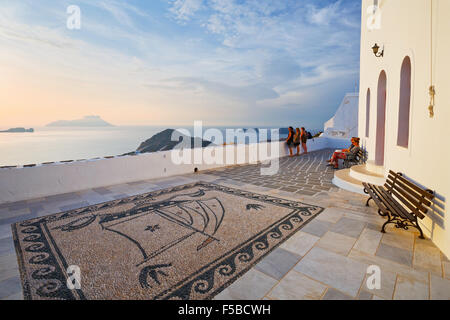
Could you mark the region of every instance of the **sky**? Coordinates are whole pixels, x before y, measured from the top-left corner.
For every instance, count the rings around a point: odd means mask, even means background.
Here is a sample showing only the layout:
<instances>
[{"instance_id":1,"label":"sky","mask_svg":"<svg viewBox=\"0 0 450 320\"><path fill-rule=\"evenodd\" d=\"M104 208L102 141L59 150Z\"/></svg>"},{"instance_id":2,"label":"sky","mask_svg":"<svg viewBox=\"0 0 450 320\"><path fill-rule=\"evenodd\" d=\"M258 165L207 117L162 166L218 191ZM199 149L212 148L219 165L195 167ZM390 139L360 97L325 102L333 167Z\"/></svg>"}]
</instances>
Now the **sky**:
<instances>
[{"instance_id":1,"label":"sky","mask_svg":"<svg viewBox=\"0 0 450 320\"><path fill-rule=\"evenodd\" d=\"M331 118L347 92L354 92L359 76L360 28L361 4L359 0L99 0L0 0L0 127L41 126L56 120L78 119L86 115L99 115L105 120L116 125L165 125L192 126L195 120L203 121L205 125L262 126L305 126L319 129L327 119ZM69 29L66 22L71 15L66 10L71 4L80 7L80 29Z\"/></svg>"}]
</instances>

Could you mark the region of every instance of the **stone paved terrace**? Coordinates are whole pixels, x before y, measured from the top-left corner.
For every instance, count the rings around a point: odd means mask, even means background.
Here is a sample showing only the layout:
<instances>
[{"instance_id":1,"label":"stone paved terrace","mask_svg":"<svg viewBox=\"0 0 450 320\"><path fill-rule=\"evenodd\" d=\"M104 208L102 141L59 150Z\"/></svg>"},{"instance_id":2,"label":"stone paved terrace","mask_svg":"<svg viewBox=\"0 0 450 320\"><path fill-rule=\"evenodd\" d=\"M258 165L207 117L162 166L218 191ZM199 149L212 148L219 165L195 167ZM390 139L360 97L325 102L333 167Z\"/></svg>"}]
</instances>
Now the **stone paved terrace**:
<instances>
[{"instance_id":1,"label":"stone paved terrace","mask_svg":"<svg viewBox=\"0 0 450 320\"><path fill-rule=\"evenodd\" d=\"M0 206L0 299L23 299L22 290L10 225L15 222L78 208L107 201L198 181L205 181L321 206L327 208L323 212L219 295L215 299L413 299L450 299L450 262L430 240L420 240L415 231L403 231L390 226L386 235L379 232L384 219L378 216L374 207L365 207L366 197L334 187L331 183L333 171L326 167L324 161L333 150L323 150L298 157L281 159L279 175L271 176L259 176L260 165L238 166L201 173L133 183L89 190ZM366 285L366 270L371 265L380 266L382 278L381 290L369 290Z\"/></svg>"},{"instance_id":2,"label":"stone paved terrace","mask_svg":"<svg viewBox=\"0 0 450 320\"><path fill-rule=\"evenodd\" d=\"M330 191L334 187L331 181L334 175L334 169L326 166L326 161L330 156L334 150L330 149L326 149L300 156L302 161L298 161L289 157L281 158L280 161L278 174L271 176L260 176L262 164L254 165L236 166L231 168L217 169L205 173L225 179L220 181L232 180L231 184L236 184L236 182L257 186L261 186L269 189L285 191L302 195L312 196L324 191Z\"/></svg>"}]
</instances>

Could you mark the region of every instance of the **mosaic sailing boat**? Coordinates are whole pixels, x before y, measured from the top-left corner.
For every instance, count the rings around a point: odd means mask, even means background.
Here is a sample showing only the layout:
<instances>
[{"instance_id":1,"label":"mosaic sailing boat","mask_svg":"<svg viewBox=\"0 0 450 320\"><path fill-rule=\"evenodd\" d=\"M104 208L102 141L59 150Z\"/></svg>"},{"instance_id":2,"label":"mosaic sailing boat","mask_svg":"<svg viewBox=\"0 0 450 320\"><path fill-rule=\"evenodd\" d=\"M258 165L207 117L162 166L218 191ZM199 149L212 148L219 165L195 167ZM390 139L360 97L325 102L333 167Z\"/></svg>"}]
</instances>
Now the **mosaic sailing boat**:
<instances>
[{"instance_id":1,"label":"mosaic sailing boat","mask_svg":"<svg viewBox=\"0 0 450 320\"><path fill-rule=\"evenodd\" d=\"M103 230L112 232L129 240L140 250L143 260L136 265L140 265L146 262L195 234L199 234L204 236L204 240L195 248L199 251L214 241L219 241L215 236L222 223L225 213L225 209L220 200L214 197L209 199L195 199L205 195L204 189L197 192L185 195L177 195L162 201L151 203L142 203L129 210L112 214L99 215L100 219L99 223ZM151 250L151 247L146 249L147 245L141 235L136 235L135 232L128 233L122 230L121 226L135 219L141 218L147 215L157 215L161 218L186 230L183 235L166 243L155 250ZM96 220L97 214L74 221L67 225L59 227L64 231L69 231L78 230L91 224ZM146 227L142 232L146 234L155 232L161 229L160 224L153 224Z\"/></svg>"}]
</instances>

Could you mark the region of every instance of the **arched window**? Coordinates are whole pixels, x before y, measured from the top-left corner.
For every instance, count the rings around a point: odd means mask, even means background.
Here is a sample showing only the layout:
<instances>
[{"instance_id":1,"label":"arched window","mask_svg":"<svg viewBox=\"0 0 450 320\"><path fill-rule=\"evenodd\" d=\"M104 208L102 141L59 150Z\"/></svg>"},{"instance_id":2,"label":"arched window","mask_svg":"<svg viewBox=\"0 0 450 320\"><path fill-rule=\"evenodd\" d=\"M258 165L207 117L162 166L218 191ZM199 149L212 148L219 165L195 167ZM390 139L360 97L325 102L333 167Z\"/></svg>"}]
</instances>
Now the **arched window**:
<instances>
[{"instance_id":1,"label":"arched window","mask_svg":"<svg viewBox=\"0 0 450 320\"><path fill-rule=\"evenodd\" d=\"M370 98L371 100L370 93L370 89L367 90L366 99L366 134L365 134L367 138L369 137L370 127Z\"/></svg>"},{"instance_id":2,"label":"arched window","mask_svg":"<svg viewBox=\"0 0 450 320\"><path fill-rule=\"evenodd\" d=\"M386 112L387 90L387 76L384 70L380 74L378 82L377 99L377 106L376 129L376 137L375 160L375 164L379 166L384 166L385 154L385 134L386 126L385 122L386 118Z\"/></svg>"},{"instance_id":3,"label":"arched window","mask_svg":"<svg viewBox=\"0 0 450 320\"><path fill-rule=\"evenodd\" d=\"M406 57L403 61L401 69L400 88L399 114L398 123L398 129L397 146L408 147L409 140L410 112L411 90L411 62L409 57Z\"/></svg>"}]
</instances>

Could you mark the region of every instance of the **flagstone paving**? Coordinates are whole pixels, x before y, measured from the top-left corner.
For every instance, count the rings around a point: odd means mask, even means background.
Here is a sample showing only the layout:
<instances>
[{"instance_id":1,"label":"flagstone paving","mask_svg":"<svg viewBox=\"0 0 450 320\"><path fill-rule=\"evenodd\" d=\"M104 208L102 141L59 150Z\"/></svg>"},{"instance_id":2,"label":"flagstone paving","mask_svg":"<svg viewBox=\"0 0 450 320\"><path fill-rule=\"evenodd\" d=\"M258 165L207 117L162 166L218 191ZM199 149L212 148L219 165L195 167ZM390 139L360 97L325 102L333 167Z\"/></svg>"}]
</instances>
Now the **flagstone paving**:
<instances>
[{"instance_id":1,"label":"flagstone paving","mask_svg":"<svg viewBox=\"0 0 450 320\"><path fill-rule=\"evenodd\" d=\"M21 300L23 296L10 225L16 222L125 197L198 181L211 182L250 191L308 203L326 208L322 213L257 264L248 272L218 295L215 299L315 299L334 300L354 299L365 300L396 299L450 299L450 262L430 240L421 240L414 230L398 230L391 226L384 235L379 230L385 220L378 215L375 206L365 207L366 197L345 191L332 185L333 170L325 166L325 160L333 150L323 150L298 157L280 159L280 172L273 176L260 176L261 164L225 168L193 174L147 181L141 181L115 186L99 188L16 203L0 205L0 299ZM371 281L368 266L378 266L381 272L381 288L368 288L367 283Z\"/></svg>"},{"instance_id":2,"label":"flagstone paving","mask_svg":"<svg viewBox=\"0 0 450 320\"><path fill-rule=\"evenodd\" d=\"M304 155L296 156L292 158L289 157L281 158L279 162L279 170L277 174L264 176L261 175L261 168L266 166L262 164L239 166L214 170L205 173L245 184L251 184L277 190L285 191L302 195L307 195L312 196L323 191L329 191L335 188L331 182L334 176L334 169L328 167L326 161L330 156L334 150L330 149L325 149Z\"/></svg>"}]
</instances>

